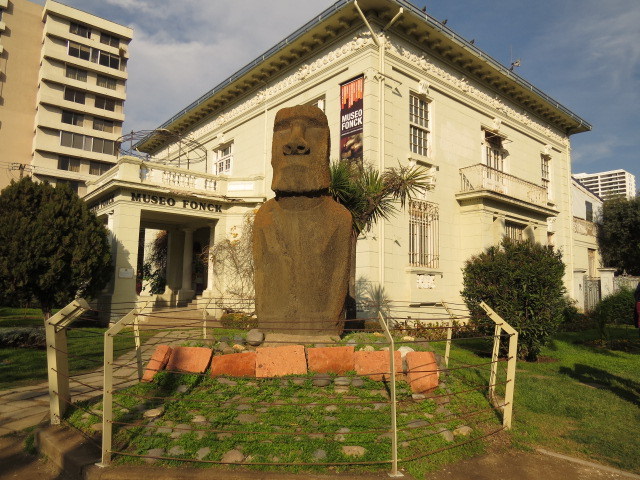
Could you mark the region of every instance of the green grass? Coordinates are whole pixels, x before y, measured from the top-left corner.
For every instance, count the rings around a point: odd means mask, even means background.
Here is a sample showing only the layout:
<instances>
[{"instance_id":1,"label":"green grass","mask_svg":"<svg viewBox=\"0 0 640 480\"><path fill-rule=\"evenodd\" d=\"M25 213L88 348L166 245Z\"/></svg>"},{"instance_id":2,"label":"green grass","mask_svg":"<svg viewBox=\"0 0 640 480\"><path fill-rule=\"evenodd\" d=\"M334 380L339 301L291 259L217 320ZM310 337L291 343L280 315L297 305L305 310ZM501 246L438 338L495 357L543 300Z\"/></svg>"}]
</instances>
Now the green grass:
<instances>
[{"instance_id":1,"label":"green grass","mask_svg":"<svg viewBox=\"0 0 640 480\"><path fill-rule=\"evenodd\" d=\"M640 436L637 431L640 424L640 355L637 330L630 327L610 327L612 338L628 344L635 341L635 349L631 343L631 352L612 350L583 343L598 340L597 330L557 334L552 341L542 352L546 362L531 363L519 362L516 378L513 438L518 445L530 447L542 447L570 455L576 455L640 474Z\"/></svg>"},{"instance_id":2,"label":"green grass","mask_svg":"<svg viewBox=\"0 0 640 480\"><path fill-rule=\"evenodd\" d=\"M40 327L44 325L43 315L41 309L25 308L0 307L0 327Z\"/></svg>"}]
</instances>

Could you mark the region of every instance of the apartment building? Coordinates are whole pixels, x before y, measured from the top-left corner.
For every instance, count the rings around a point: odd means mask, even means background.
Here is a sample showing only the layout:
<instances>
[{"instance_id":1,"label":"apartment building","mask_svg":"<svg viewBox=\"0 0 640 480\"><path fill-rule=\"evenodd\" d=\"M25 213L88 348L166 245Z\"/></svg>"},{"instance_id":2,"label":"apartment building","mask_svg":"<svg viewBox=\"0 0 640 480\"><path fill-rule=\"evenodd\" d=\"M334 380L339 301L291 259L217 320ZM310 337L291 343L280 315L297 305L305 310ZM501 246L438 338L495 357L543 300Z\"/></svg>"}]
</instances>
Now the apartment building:
<instances>
[{"instance_id":1,"label":"apartment building","mask_svg":"<svg viewBox=\"0 0 640 480\"><path fill-rule=\"evenodd\" d=\"M11 35L0 33L1 52L0 61L1 76L0 131L0 188L23 175L31 175L36 179L54 184L65 182L80 194L85 193L87 181L100 175L115 164L117 157L117 139L122 135L123 107L126 96L128 45L132 38L131 29L52 0L47 0L44 7L26 0L1 0L3 30Z\"/></svg>"},{"instance_id":2,"label":"apartment building","mask_svg":"<svg viewBox=\"0 0 640 480\"><path fill-rule=\"evenodd\" d=\"M573 175L578 181L595 194L605 199L619 196L623 196L629 199L636 196L636 184L634 175L622 169L608 171L589 174L583 173Z\"/></svg>"},{"instance_id":3,"label":"apartment building","mask_svg":"<svg viewBox=\"0 0 640 480\"><path fill-rule=\"evenodd\" d=\"M241 235L243 218L272 196L271 144L275 115L280 108L313 103L326 113L331 135L330 159L359 159L380 169L418 164L430 172L432 189L394 217L380 222L357 241L357 279L382 287L389 298L414 304L444 300L459 301L464 261L506 236L552 244L565 253L567 291L573 291L574 216L572 211L571 136L592 129L587 122L406 0L340 0L163 123L157 131L135 145L145 158L122 157L115 168L90 183L86 200L114 233L115 281L102 304L139 301L135 281L141 229L163 229L169 232L167 290L156 298L170 303L190 300L197 293L214 298L227 295L225 280L216 276L210 263L202 273L193 271L198 248ZM200 153L200 161L185 163L185 148L174 143L166 132L191 140Z\"/></svg>"}]
</instances>

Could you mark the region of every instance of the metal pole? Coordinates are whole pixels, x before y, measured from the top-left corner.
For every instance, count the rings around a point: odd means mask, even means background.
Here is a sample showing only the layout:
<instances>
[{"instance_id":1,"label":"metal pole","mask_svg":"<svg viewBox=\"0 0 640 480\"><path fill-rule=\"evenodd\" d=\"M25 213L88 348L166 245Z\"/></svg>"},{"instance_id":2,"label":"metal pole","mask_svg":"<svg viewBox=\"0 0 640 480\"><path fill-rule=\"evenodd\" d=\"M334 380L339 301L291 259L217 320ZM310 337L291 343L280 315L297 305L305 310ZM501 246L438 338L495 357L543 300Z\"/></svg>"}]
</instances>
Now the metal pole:
<instances>
[{"instance_id":1,"label":"metal pole","mask_svg":"<svg viewBox=\"0 0 640 480\"><path fill-rule=\"evenodd\" d=\"M397 443L397 422L396 399L395 357L395 346L393 338L390 333L386 322L381 312L379 312L379 322L383 329L386 338L389 343L390 363L391 395L391 417L392 449L392 471L387 474L391 477L403 477L404 475L398 471L397 462L398 464Z\"/></svg>"}]
</instances>

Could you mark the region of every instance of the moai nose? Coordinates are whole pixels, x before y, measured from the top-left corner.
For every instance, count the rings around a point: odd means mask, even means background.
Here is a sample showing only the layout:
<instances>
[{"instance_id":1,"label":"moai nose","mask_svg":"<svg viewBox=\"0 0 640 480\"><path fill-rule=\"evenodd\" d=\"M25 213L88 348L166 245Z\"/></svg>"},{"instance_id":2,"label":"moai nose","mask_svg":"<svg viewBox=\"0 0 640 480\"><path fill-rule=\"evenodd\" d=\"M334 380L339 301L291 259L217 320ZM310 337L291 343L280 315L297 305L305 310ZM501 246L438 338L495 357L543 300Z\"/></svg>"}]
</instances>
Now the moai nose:
<instances>
[{"instance_id":1,"label":"moai nose","mask_svg":"<svg viewBox=\"0 0 640 480\"><path fill-rule=\"evenodd\" d=\"M291 130L291 135L289 140L283 147L283 151L284 155L304 155L309 154L310 150L309 145L305 139L305 125L299 121L294 121Z\"/></svg>"},{"instance_id":2,"label":"moai nose","mask_svg":"<svg viewBox=\"0 0 640 480\"><path fill-rule=\"evenodd\" d=\"M283 147L283 151L284 155L304 155L310 152L309 146L306 141L302 137L298 137L287 143Z\"/></svg>"}]
</instances>

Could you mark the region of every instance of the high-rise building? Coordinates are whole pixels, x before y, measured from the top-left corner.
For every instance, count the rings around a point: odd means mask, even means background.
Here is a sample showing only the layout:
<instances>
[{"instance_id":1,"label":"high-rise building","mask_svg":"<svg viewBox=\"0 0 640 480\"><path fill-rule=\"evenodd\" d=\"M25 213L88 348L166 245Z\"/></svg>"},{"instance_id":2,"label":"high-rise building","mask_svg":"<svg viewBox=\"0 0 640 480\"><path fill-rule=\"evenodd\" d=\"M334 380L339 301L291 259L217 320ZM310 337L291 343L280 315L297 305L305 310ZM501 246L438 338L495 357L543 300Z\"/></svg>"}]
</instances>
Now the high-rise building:
<instances>
[{"instance_id":1,"label":"high-rise building","mask_svg":"<svg viewBox=\"0 0 640 480\"><path fill-rule=\"evenodd\" d=\"M26 0L0 0L0 72L0 188L21 176L31 174L34 178L55 184L65 182L80 193L84 193L86 181L108 170L116 161L116 141L121 134L124 119L123 106L126 95L128 45L132 37L132 29L51 0L47 0L44 7Z\"/></svg>"},{"instance_id":2,"label":"high-rise building","mask_svg":"<svg viewBox=\"0 0 640 480\"><path fill-rule=\"evenodd\" d=\"M574 177L584 186L597 195L605 199L617 196L624 196L627 198L633 198L636 194L636 189L635 176L627 171L620 169L590 174L585 173L575 174Z\"/></svg>"}]
</instances>

